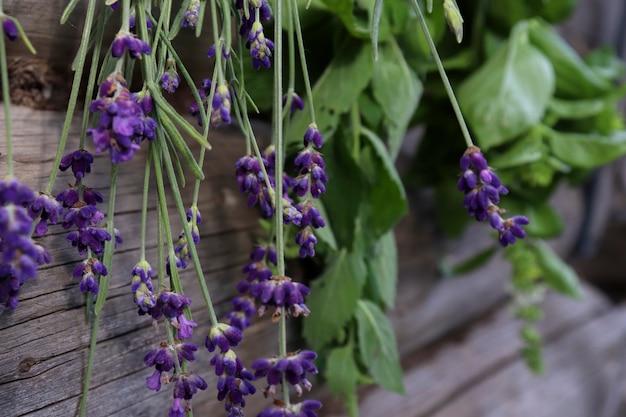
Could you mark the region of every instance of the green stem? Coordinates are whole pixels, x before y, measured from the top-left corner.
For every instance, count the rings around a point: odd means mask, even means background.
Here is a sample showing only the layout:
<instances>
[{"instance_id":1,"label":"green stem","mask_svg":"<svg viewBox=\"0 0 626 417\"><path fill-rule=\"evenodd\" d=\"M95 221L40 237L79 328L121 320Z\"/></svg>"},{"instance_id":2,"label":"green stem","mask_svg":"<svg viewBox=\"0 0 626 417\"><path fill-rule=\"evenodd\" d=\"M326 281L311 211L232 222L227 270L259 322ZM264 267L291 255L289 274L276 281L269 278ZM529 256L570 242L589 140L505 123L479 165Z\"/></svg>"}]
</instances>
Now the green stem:
<instances>
[{"instance_id":1,"label":"green stem","mask_svg":"<svg viewBox=\"0 0 626 417\"><path fill-rule=\"evenodd\" d=\"M457 119L467 146L468 147L474 146L470 133L453 90L450 82L448 78L434 42L431 36L426 22L417 0L412 0L411 3L418 17L418 21L426 39L433 58L434 59L443 84Z\"/></svg>"},{"instance_id":2,"label":"green stem","mask_svg":"<svg viewBox=\"0 0 626 417\"><path fill-rule=\"evenodd\" d=\"M122 19L121 30L126 33L128 33L130 28L129 26L130 24L130 0L122 0ZM137 18L136 20L136 25L137 23ZM144 23L145 25L145 21L144 19Z\"/></svg>"},{"instance_id":3,"label":"green stem","mask_svg":"<svg viewBox=\"0 0 626 417\"><path fill-rule=\"evenodd\" d=\"M97 336L99 325L99 316L96 315L93 320L92 325L88 360L84 378L80 404L79 409L79 417L85 417L86 415L87 400L90 384L92 374L93 364L95 356L95 352L97 341Z\"/></svg>"},{"instance_id":4,"label":"green stem","mask_svg":"<svg viewBox=\"0 0 626 417\"><path fill-rule=\"evenodd\" d=\"M295 30L297 41L300 58L300 63L303 75L308 110L310 115L311 123L315 123L315 116L312 90L306 61L306 57L302 32L298 9L297 0L292 0L292 11L294 16L293 21L295 25Z\"/></svg>"},{"instance_id":5,"label":"green stem","mask_svg":"<svg viewBox=\"0 0 626 417\"><path fill-rule=\"evenodd\" d=\"M141 233L141 260L144 261L145 259L146 245L147 220L148 202L149 191L150 175L151 167L152 153L148 153L147 160L145 164L144 182L142 202Z\"/></svg>"},{"instance_id":6,"label":"green stem","mask_svg":"<svg viewBox=\"0 0 626 417\"><path fill-rule=\"evenodd\" d=\"M76 106L82 78L83 71L87 53L91 28L93 24L94 13L96 4L96 0L89 0L88 4L83 32L79 49L79 55L73 81L65 119L55 158L48 183L46 187L46 193L51 193L58 171L59 164L64 152L74 111Z\"/></svg>"},{"instance_id":7,"label":"green stem","mask_svg":"<svg viewBox=\"0 0 626 417\"><path fill-rule=\"evenodd\" d=\"M282 21L282 1L278 0L275 4L274 18L275 30L274 35L275 41L274 72L274 80L273 127L274 133L273 142L275 146L276 157L275 160L275 206L276 210L275 215L276 244L277 252L277 268L278 276L285 276L284 241L284 227L282 215L283 207L283 186L282 182L284 161L283 142L282 107L283 86L282 85L282 54L283 50L282 39L283 22ZM281 357L286 357L286 312L283 306L279 321L279 353ZM283 401L286 405L290 405L290 400L288 386L285 375L283 373Z\"/></svg>"},{"instance_id":8,"label":"green stem","mask_svg":"<svg viewBox=\"0 0 626 417\"><path fill-rule=\"evenodd\" d=\"M186 217L186 213L182 201L171 159L166 149L162 153L164 165L165 165L170 185L182 223L185 236L191 237L192 235ZM191 255L192 262L201 288L202 295L208 310L212 326L217 326L219 322L217 318L206 282L204 278L202 269L199 260L196 247L192 239L188 239L188 244ZM159 189L163 189L163 173L160 164L155 163L155 172ZM166 205L163 194L162 196L163 200L160 204L165 208ZM166 228L166 234L170 229ZM171 240L171 236L168 236L168 240Z\"/></svg>"},{"instance_id":9,"label":"green stem","mask_svg":"<svg viewBox=\"0 0 626 417\"><path fill-rule=\"evenodd\" d=\"M93 97L93 93L96 85L96 79L98 72L98 63L100 56L105 23L107 21L101 16L97 21L95 35L96 40L92 54L91 66L88 78L85 97L85 101L83 109L83 117L82 121L79 148L83 150L86 133L90 118L89 106ZM83 188L79 188L80 193Z\"/></svg>"},{"instance_id":10,"label":"green stem","mask_svg":"<svg viewBox=\"0 0 626 417\"><path fill-rule=\"evenodd\" d=\"M7 177L13 177L13 146L11 132L11 124L10 107L11 107L9 86L8 69L6 54L6 48L4 35L0 33L0 66L3 95L5 122L6 153Z\"/></svg>"}]
</instances>

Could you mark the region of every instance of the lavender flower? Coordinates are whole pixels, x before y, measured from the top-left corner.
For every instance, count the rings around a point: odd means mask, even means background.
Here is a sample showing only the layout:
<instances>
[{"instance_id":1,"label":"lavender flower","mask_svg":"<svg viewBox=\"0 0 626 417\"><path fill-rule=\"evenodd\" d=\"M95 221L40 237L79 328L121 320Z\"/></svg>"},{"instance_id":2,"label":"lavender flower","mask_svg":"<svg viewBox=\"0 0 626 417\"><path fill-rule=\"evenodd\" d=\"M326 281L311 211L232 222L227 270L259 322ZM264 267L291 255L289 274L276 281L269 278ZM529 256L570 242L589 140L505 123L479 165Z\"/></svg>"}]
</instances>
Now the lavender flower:
<instances>
[{"instance_id":1,"label":"lavender flower","mask_svg":"<svg viewBox=\"0 0 626 417\"><path fill-rule=\"evenodd\" d=\"M106 276L108 272L104 264L97 259L92 257L87 259L76 265L73 272L73 277L81 280L79 287L82 293L92 292L92 294L97 295L99 289L97 276Z\"/></svg>"},{"instance_id":2,"label":"lavender flower","mask_svg":"<svg viewBox=\"0 0 626 417\"><path fill-rule=\"evenodd\" d=\"M191 249L190 251L189 242L184 231L180 233L178 241L174 244L175 263L177 268L183 269L188 266L188 261L192 261ZM187 212L187 221L192 237L193 244L198 244L200 238L198 226L202 221L202 218L198 210L197 206L192 206ZM171 276L170 261L168 257L166 268L167 274Z\"/></svg>"},{"instance_id":3,"label":"lavender flower","mask_svg":"<svg viewBox=\"0 0 626 417\"><path fill-rule=\"evenodd\" d=\"M315 253L314 247L317 242L317 238L315 236L311 227L307 226L300 230L296 235L295 241L300 246L299 253L300 258L310 257L314 257Z\"/></svg>"},{"instance_id":4,"label":"lavender flower","mask_svg":"<svg viewBox=\"0 0 626 417\"><path fill-rule=\"evenodd\" d=\"M47 194L40 192L33 202L28 208L28 215L34 220L38 218L40 219L35 228L35 234L38 236L43 236L47 231L47 224L57 224L59 218L63 213L63 207L55 198Z\"/></svg>"},{"instance_id":5,"label":"lavender flower","mask_svg":"<svg viewBox=\"0 0 626 417\"><path fill-rule=\"evenodd\" d=\"M139 148L139 144L143 139L154 140L155 136L156 122L150 117L146 115L146 109L151 109L151 98L147 95L143 96L130 94L124 79L118 72L110 75L100 88L100 98L90 104L90 112L100 112L97 128L88 129L87 134L93 138L98 153L109 150L112 163L117 163L130 160Z\"/></svg>"},{"instance_id":6,"label":"lavender flower","mask_svg":"<svg viewBox=\"0 0 626 417\"><path fill-rule=\"evenodd\" d=\"M468 210L468 214L473 216L479 221L489 220L491 226L498 231L500 244L504 247L515 243L516 238L524 238L526 233L522 226L529 224L529 218L522 216L515 216L505 220L500 216L506 211L497 206L500 200L500 195L508 194L508 189L502 185L499 178L488 165L486 160L478 147L472 145L465 152L461 159L460 163L462 174L458 182L458 189L466 194L462 205Z\"/></svg>"},{"instance_id":7,"label":"lavender flower","mask_svg":"<svg viewBox=\"0 0 626 417\"><path fill-rule=\"evenodd\" d=\"M161 88L169 93L174 93L179 86L180 82L180 77L177 72L173 71L169 72L169 71L164 73L161 77Z\"/></svg>"},{"instance_id":8,"label":"lavender flower","mask_svg":"<svg viewBox=\"0 0 626 417\"><path fill-rule=\"evenodd\" d=\"M294 92L295 93L291 93L291 97L292 99L290 107L290 111L292 114L299 110L303 110L304 108L304 102L300 96ZM282 98L282 103L283 107L287 104L288 98L287 94L285 94Z\"/></svg>"},{"instance_id":9,"label":"lavender flower","mask_svg":"<svg viewBox=\"0 0 626 417\"><path fill-rule=\"evenodd\" d=\"M32 240L31 231L33 220L29 215L27 208L35 199L34 193L26 186L20 183L15 179L0 181L0 302L12 308L16 308L19 302L17 297L21 286L24 282L36 276L37 265L50 262L50 255L44 248L38 245Z\"/></svg>"},{"instance_id":10,"label":"lavender flower","mask_svg":"<svg viewBox=\"0 0 626 417\"><path fill-rule=\"evenodd\" d=\"M59 167L60 171L65 171L70 167L76 179L82 179L86 174L91 172L91 165L94 160L93 155L84 149L79 149L66 155L61 159Z\"/></svg>"},{"instance_id":11,"label":"lavender flower","mask_svg":"<svg viewBox=\"0 0 626 417\"><path fill-rule=\"evenodd\" d=\"M263 218L270 218L273 214L274 210L272 202L272 198L265 182L265 178L258 160L253 155L248 155L241 158L235 163L237 179L241 192L248 194L247 205L252 207L258 204L261 210Z\"/></svg>"},{"instance_id":12,"label":"lavender flower","mask_svg":"<svg viewBox=\"0 0 626 417\"><path fill-rule=\"evenodd\" d=\"M162 383L170 383L169 372L175 367L174 362L176 353L176 359L180 364L184 360L191 361L195 361L195 352L199 349L196 345L192 343L176 341L175 345L170 345L166 342L161 342L159 348L149 351L144 357L144 363L150 367L154 366L155 370L151 376L146 379L148 389L159 391Z\"/></svg>"},{"instance_id":13,"label":"lavender flower","mask_svg":"<svg viewBox=\"0 0 626 417\"><path fill-rule=\"evenodd\" d=\"M272 317L273 321L277 321L280 316L280 308L284 307L286 313L296 317L300 315L308 316L309 310L304 303L304 297L310 293L309 289L303 284L296 282L292 282L291 278L284 276L273 276L270 280L259 282L253 285L250 291L251 295L259 300L262 304L258 311L260 315L264 314L267 307L276 307L276 310Z\"/></svg>"},{"instance_id":14,"label":"lavender flower","mask_svg":"<svg viewBox=\"0 0 626 417\"><path fill-rule=\"evenodd\" d=\"M227 352L232 347L236 347L242 340L242 332L237 328L224 323L219 323L217 327L212 327L206 338L205 344L210 353L217 349L218 347L221 352Z\"/></svg>"},{"instance_id":15,"label":"lavender flower","mask_svg":"<svg viewBox=\"0 0 626 417\"><path fill-rule=\"evenodd\" d=\"M95 206L89 205L83 202L78 202L64 214L62 226L66 229L76 226L78 230L73 231L68 234L67 240L71 242L72 246L77 247L78 253L82 255L89 249L96 255L101 256L104 251L104 242L111 240L111 235L103 228L98 227L99 223L103 220L104 216Z\"/></svg>"},{"instance_id":16,"label":"lavender flower","mask_svg":"<svg viewBox=\"0 0 626 417\"><path fill-rule=\"evenodd\" d=\"M305 147L311 144L315 145L317 148L321 148L323 143L323 138L320 131L315 123L311 123L308 127L305 133L304 138L304 145Z\"/></svg>"},{"instance_id":17,"label":"lavender flower","mask_svg":"<svg viewBox=\"0 0 626 417\"><path fill-rule=\"evenodd\" d=\"M276 400L272 406L263 410L257 417L317 417L315 410L322 408L322 403L316 400L306 400L300 403L285 405L282 401Z\"/></svg>"},{"instance_id":18,"label":"lavender flower","mask_svg":"<svg viewBox=\"0 0 626 417\"><path fill-rule=\"evenodd\" d=\"M185 28L189 27L190 28L195 28L197 24L199 15L200 5L200 0L191 0L187 9L184 14L183 21L182 19L181 26Z\"/></svg>"},{"instance_id":19,"label":"lavender flower","mask_svg":"<svg viewBox=\"0 0 626 417\"><path fill-rule=\"evenodd\" d=\"M230 320L230 325L237 328L242 331L250 326L250 321L251 319L257 311L256 306L253 299L247 296L235 297L231 302L233 306L233 310L227 314L226 318Z\"/></svg>"},{"instance_id":20,"label":"lavender flower","mask_svg":"<svg viewBox=\"0 0 626 417\"><path fill-rule=\"evenodd\" d=\"M270 68L271 64L270 58L274 49L274 44L270 39L265 38L262 24L256 20L252 25L248 35L248 39L246 46L250 49L250 53L252 57L252 64L254 69L260 69L261 67Z\"/></svg>"},{"instance_id":21,"label":"lavender flower","mask_svg":"<svg viewBox=\"0 0 626 417\"><path fill-rule=\"evenodd\" d=\"M284 376L286 381L293 385L298 395L302 394L303 388L310 392L312 385L306 378L306 373L317 374L318 370L312 361L317 357L316 352L305 350L303 351L288 353L286 357L278 358L277 357L260 359L252 363L251 367L255 370L255 378L266 377L268 386L264 391L265 396L274 396L276 392L276 387L281 384Z\"/></svg>"},{"instance_id":22,"label":"lavender flower","mask_svg":"<svg viewBox=\"0 0 626 417\"><path fill-rule=\"evenodd\" d=\"M299 174L293 181L293 189L296 194L301 197L305 196L309 192L315 198L319 198L321 194L326 191L324 184L329 180L325 171L325 163L321 154L310 146L308 146L298 154L294 161L295 167Z\"/></svg>"},{"instance_id":23,"label":"lavender flower","mask_svg":"<svg viewBox=\"0 0 626 417\"><path fill-rule=\"evenodd\" d=\"M191 299L183 294L180 294L165 290L160 292L157 298L156 306L152 309L150 313L153 318L157 319L164 315L166 318L170 319L177 318L184 314L184 308L191 305Z\"/></svg>"},{"instance_id":24,"label":"lavender flower","mask_svg":"<svg viewBox=\"0 0 626 417\"><path fill-rule=\"evenodd\" d=\"M206 55L209 59L214 57L216 52L216 47L214 43L207 51ZM230 51L227 51L225 45L222 45L222 56L226 59L230 59L231 55Z\"/></svg>"},{"instance_id":25,"label":"lavender flower","mask_svg":"<svg viewBox=\"0 0 626 417\"><path fill-rule=\"evenodd\" d=\"M225 410L229 413L229 417L243 417L243 410L245 403L244 397L255 393L256 389L250 381L254 380L253 374L243 366L241 361L231 349L224 352L218 353L212 358L210 363L215 367L215 372L218 377L217 387L218 391L218 401L225 401Z\"/></svg>"},{"instance_id":26,"label":"lavender flower","mask_svg":"<svg viewBox=\"0 0 626 417\"><path fill-rule=\"evenodd\" d=\"M148 262L143 260L136 264L132 271L133 276L131 283L131 290L133 294L133 300L138 307L140 314L150 314L151 310L156 306L156 299L153 293L153 288L151 278L153 274L152 268Z\"/></svg>"},{"instance_id":27,"label":"lavender flower","mask_svg":"<svg viewBox=\"0 0 626 417\"><path fill-rule=\"evenodd\" d=\"M223 82L216 87L211 105L211 112L209 120L210 127L217 127L223 124L231 124L231 118L230 114L231 110L231 95L227 84ZM197 90L203 105L206 105L207 100L210 95L212 83L211 79L204 79L201 84L201 87ZM199 108L198 103L194 102L188 107L188 111L197 118L199 126L202 126L202 119L199 113L204 110Z\"/></svg>"},{"instance_id":28,"label":"lavender flower","mask_svg":"<svg viewBox=\"0 0 626 417\"><path fill-rule=\"evenodd\" d=\"M134 59L137 58L141 58L141 55L148 55L152 52L150 46L144 41L135 37L132 33L120 31L116 36L111 46L112 57L118 58L122 56L126 50L128 52L130 57Z\"/></svg>"},{"instance_id":29,"label":"lavender flower","mask_svg":"<svg viewBox=\"0 0 626 417\"><path fill-rule=\"evenodd\" d=\"M19 36L19 32L16 25L12 19L6 17L2 19L2 24L4 33L9 40L12 41L17 41L17 40Z\"/></svg>"}]
</instances>

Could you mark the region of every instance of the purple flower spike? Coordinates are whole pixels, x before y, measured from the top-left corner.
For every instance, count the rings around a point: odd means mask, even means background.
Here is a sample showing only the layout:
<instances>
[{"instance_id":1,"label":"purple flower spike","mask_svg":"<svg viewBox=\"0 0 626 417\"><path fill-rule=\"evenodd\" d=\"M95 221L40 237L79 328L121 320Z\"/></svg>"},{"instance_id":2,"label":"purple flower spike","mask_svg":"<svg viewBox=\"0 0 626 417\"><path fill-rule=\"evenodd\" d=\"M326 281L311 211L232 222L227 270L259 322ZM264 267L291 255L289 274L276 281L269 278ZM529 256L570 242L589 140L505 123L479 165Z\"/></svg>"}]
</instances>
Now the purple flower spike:
<instances>
[{"instance_id":1,"label":"purple flower spike","mask_svg":"<svg viewBox=\"0 0 626 417\"><path fill-rule=\"evenodd\" d=\"M4 18L2 21L3 31L7 38L11 41L17 41L19 34L17 27L13 20L12 20L8 18Z\"/></svg>"},{"instance_id":2,"label":"purple flower spike","mask_svg":"<svg viewBox=\"0 0 626 417\"><path fill-rule=\"evenodd\" d=\"M489 220L491 227L498 231L500 244L504 247L514 244L517 238L524 238L526 233L522 226L529 224L528 218L521 216L515 216L506 220L500 216L505 211L496 205L500 202L500 195L508 195L508 190L501 182L498 176L489 166L485 158L478 147L472 146L466 150L460 161L460 167L463 172L458 181L457 188L466 194L462 203L469 213L479 221Z\"/></svg>"},{"instance_id":3,"label":"purple flower spike","mask_svg":"<svg viewBox=\"0 0 626 417\"><path fill-rule=\"evenodd\" d=\"M256 20L252 25L248 36L248 40L246 46L250 48L250 52L252 59L253 68L258 70L262 66L268 69L271 65L270 58L274 49L274 44L270 39L265 38L262 24Z\"/></svg>"},{"instance_id":4,"label":"purple flower spike","mask_svg":"<svg viewBox=\"0 0 626 417\"><path fill-rule=\"evenodd\" d=\"M219 323L217 327L212 327L206 338L205 344L210 353L217 349L218 347L221 352L226 352L240 343L242 339L242 335L241 330L233 326L223 323Z\"/></svg>"},{"instance_id":5,"label":"purple flower spike","mask_svg":"<svg viewBox=\"0 0 626 417\"><path fill-rule=\"evenodd\" d=\"M218 394L218 401L225 401L224 407L230 416L243 416L242 410L245 406L245 402L244 397L255 393L256 389L250 381L254 380L253 374L244 367L241 361L231 349L229 351L216 354L211 360L211 365L215 366L215 371L218 378L217 386Z\"/></svg>"},{"instance_id":6,"label":"purple flower spike","mask_svg":"<svg viewBox=\"0 0 626 417\"><path fill-rule=\"evenodd\" d=\"M197 24L199 15L200 5L200 0L192 0L189 5L186 11L185 11L183 19L180 25L185 28L189 27L190 28L195 28Z\"/></svg>"}]
</instances>

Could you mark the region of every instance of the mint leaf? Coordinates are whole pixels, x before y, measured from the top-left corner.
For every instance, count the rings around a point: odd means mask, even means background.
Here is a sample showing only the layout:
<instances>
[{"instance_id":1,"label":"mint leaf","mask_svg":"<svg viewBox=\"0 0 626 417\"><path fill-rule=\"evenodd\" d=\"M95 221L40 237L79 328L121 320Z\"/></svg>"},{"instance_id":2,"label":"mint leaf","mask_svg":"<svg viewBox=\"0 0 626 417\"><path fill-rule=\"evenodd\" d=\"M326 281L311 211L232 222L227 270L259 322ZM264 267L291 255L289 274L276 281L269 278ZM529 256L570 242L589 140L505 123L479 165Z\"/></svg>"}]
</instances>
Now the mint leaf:
<instances>
[{"instance_id":1,"label":"mint leaf","mask_svg":"<svg viewBox=\"0 0 626 417\"><path fill-rule=\"evenodd\" d=\"M362 292L366 276L366 270L362 254L349 253L343 248L321 277L314 281L311 286L311 293L307 298L306 302L311 311L310 317L304 321L303 334L309 344L317 349L334 339L340 330L350 319L353 315Z\"/></svg>"},{"instance_id":2,"label":"mint leaf","mask_svg":"<svg viewBox=\"0 0 626 417\"><path fill-rule=\"evenodd\" d=\"M395 303L397 279L398 272L397 267L397 250L395 237L393 229L385 234L377 241L373 251L364 259L368 268L368 276L372 281L378 297L381 299L386 309L393 307Z\"/></svg>"},{"instance_id":3,"label":"mint leaf","mask_svg":"<svg viewBox=\"0 0 626 417\"><path fill-rule=\"evenodd\" d=\"M389 321L377 305L367 300L359 300L356 315L358 330L358 339L362 360L376 383L388 390L402 394L405 393L402 370L400 365L398 352L394 332Z\"/></svg>"},{"instance_id":4,"label":"mint leaf","mask_svg":"<svg viewBox=\"0 0 626 417\"><path fill-rule=\"evenodd\" d=\"M550 61L534 47L527 40L520 32L519 36L514 36L502 47L480 68L464 81L458 90L458 97L460 106L476 136L478 143L484 150L508 142L529 129L540 121L554 92L555 84L555 75Z\"/></svg>"},{"instance_id":5,"label":"mint leaf","mask_svg":"<svg viewBox=\"0 0 626 417\"><path fill-rule=\"evenodd\" d=\"M354 347L350 344L342 347L332 349L327 359L325 375L329 389L335 394L343 395L344 399L344 403L351 417L356 417L358 414L358 408L356 391L360 374L354 359Z\"/></svg>"}]
</instances>

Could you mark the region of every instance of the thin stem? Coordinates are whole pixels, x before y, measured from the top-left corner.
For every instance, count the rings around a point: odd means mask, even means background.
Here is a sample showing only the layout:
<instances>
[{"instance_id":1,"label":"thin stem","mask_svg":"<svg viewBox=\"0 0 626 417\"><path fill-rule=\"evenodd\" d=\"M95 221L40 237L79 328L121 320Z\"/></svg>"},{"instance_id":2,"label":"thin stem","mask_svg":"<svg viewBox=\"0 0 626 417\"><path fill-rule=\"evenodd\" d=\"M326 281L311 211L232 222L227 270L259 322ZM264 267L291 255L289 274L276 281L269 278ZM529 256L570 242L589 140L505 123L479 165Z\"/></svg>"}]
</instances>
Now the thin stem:
<instances>
[{"instance_id":1,"label":"thin stem","mask_svg":"<svg viewBox=\"0 0 626 417\"><path fill-rule=\"evenodd\" d=\"M140 247L141 255L141 260L144 261L145 260L146 244L147 220L148 202L149 191L150 175L151 167L152 153L149 152L147 158L145 165L144 182L142 202L141 233L141 249Z\"/></svg>"},{"instance_id":2,"label":"thin stem","mask_svg":"<svg viewBox=\"0 0 626 417\"><path fill-rule=\"evenodd\" d=\"M129 32L130 26L129 28L130 22L130 0L122 0L122 19L121 30L124 32ZM136 18L136 22L137 24L137 20ZM144 19L144 23L145 25L145 21Z\"/></svg>"},{"instance_id":3,"label":"thin stem","mask_svg":"<svg viewBox=\"0 0 626 417\"><path fill-rule=\"evenodd\" d=\"M83 71L86 58L91 29L93 22L96 0L89 0L81 42L79 48L79 55L75 72L72 84L72 88L69 100L65 119L55 158L48 183L46 187L46 193L51 193L58 171L56 168L59 164L64 152L74 111L77 103L78 95L80 88Z\"/></svg>"},{"instance_id":4,"label":"thin stem","mask_svg":"<svg viewBox=\"0 0 626 417\"><path fill-rule=\"evenodd\" d=\"M99 316L97 315L93 318L92 327L90 342L87 366L84 377L83 386L80 403L79 410L79 417L85 417L86 415L87 400L90 384L92 374L93 364L95 356L95 352L97 341L97 336L99 325Z\"/></svg>"},{"instance_id":5,"label":"thin stem","mask_svg":"<svg viewBox=\"0 0 626 417\"><path fill-rule=\"evenodd\" d=\"M191 259L201 288L201 292L208 310L212 326L217 326L219 322L217 318L206 282L204 278L196 247L192 239L188 239L188 246L191 253ZM165 165L171 188L181 220L185 236L190 237L192 236L186 217L186 213L182 201L171 159L166 149L162 153L164 165ZM159 189L163 189L163 173L160 164L155 164L155 172ZM162 194L163 201L160 203L166 208L164 197ZM166 227L166 234L170 230ZM167 239L171 240L170 235Z\"/></svg>"},{"instance_id":6,"label":"thin stem","mask_svg":"<svg viewBox=\"0 0 626 417\"><path fill-rule=\"evenodd\" d=\"M284 226L282 217L283 205L283 186L282 182L284 161L283 140L282 109L283 83L282 76L282 31L283 27L282 16L282 1L278 0L275 4L275 30L274 34L275 42L274 73L274 84L273 125L274 135L273 139L276 154L275 161L275 205L276 209L275 216L276 243L277 253L277 268L278 276L285 276L284 243ZM286 312L283 306L279 321L279 353L281 357L286 357ZM282 378L283 394L283 401L286 405L290 404L289 392L285 374L284 373Z\"/></svg>"},{"instance_id":7,"label":"thin stem","mask_svg":"<svg viewBox=\"0 0 626 417\"><path fill-rule=\"evenodd\" d=\"M83 118L81 128L79 147L80 149L84 149L85 136L90 117L89 107L91 102L96 84L96 79L98 71L98 63L101 51L104 28L106 21L103 15L99 17L96 27L95 38L96 40L92 54L92 60L86 90L84 107L83 108ZM79 192L81 192L83 188L79 188Z\"/></svg>"},{"instance_id":8,"label":"thin stem","mask_svg":"<svg viewBox=\"0 0 626 417\"><path fill-rule=\"evenodd\" d=\"M300 58L300 63L303 75L308 109L310 117L312 123L315 123L315 115L313 101L312 91L306 60L302 31L297 4L297 0L292 0L293 21L295 25L295 30Z\"/></svg>"},{"instance_id":9,"label":"thin stem","mask_svg":"<svg viewBox=\"0 0 626 417\"><path fill-rule=\"evenodd\" d=\"M8 73L8 68L6 54L6 49L4 35L0 33L0 67L3 96L5 120L6 155L7 173L7 177L13 177L13 148L11 132L11 125L10 106L11 108ZM0 4L0 10L1 8L1 2Z\"/></svg>"},{"instance_id":10,"label":"thin stem","mask_svg":"<svg viewBox=\"0 0 626 417\"><path fill-rule=\"evenodd\" d=\"M473 142L466 123L455 95L440 58L434 42L431 36L422 12L417 0L412 0L411 3L418 17L418 21L427 41L429 48L434 59L445 89L456 116L457 119L467 146L468 147L474 146Z\"/></svg>"}]
</instances>

